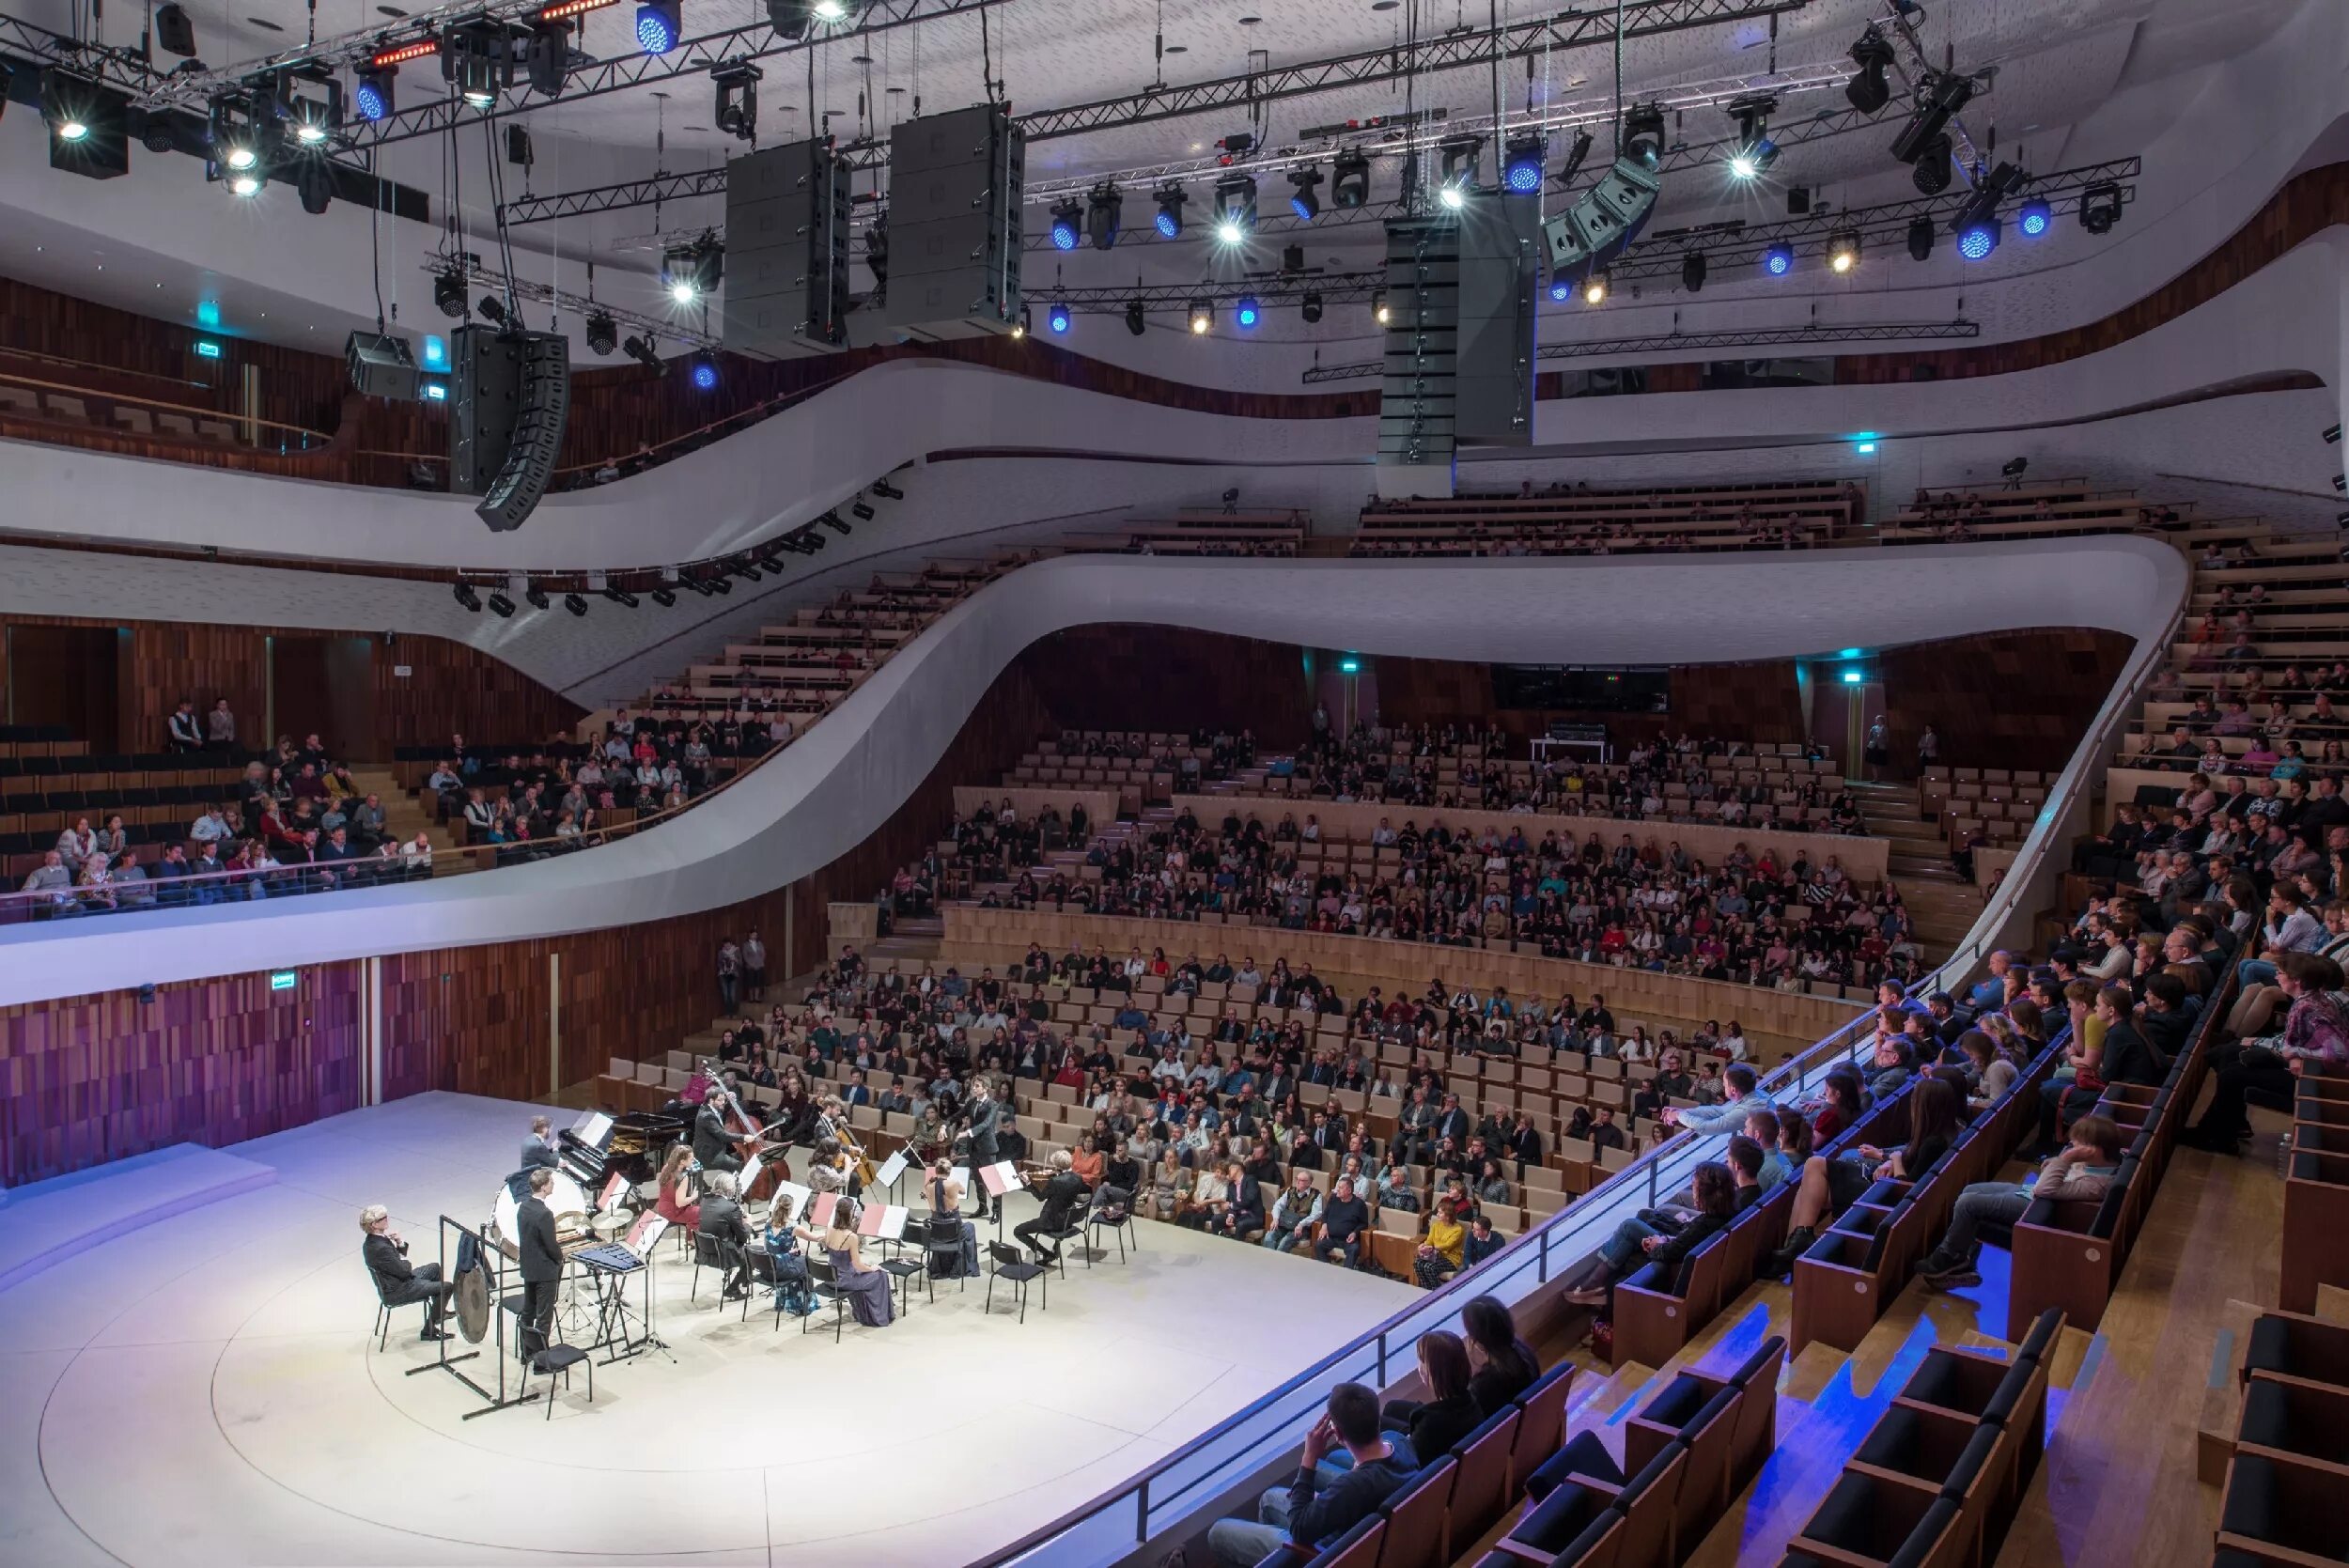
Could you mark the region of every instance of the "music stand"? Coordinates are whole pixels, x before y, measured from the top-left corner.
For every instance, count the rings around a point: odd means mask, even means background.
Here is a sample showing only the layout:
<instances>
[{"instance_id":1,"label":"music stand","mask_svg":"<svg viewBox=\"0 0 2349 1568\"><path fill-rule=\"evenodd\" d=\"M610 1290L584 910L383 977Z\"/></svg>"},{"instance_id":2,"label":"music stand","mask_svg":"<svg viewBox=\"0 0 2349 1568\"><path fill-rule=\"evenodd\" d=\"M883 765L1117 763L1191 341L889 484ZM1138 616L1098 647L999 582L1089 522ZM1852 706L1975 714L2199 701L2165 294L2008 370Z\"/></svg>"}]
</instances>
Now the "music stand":
<instances>
[{"instance_id":1,"label":"music stand","mask_svg":"<svg viewBox=\"0 0 2349 1568\"><path fill-rule=\"evenodd\" d=\"M451 1356L447 1340L439 1341L437 1359L408 1371L407 1376L432 1370L443 1371L485 1400L484 1407L464 1412L460 1419L469 1421L490 1412L531 1402L541 1396L536 1392L508 1393L506 1366L506 1286L509 1263L502 1250L479 1232L443 1214L438 1221L443 1275L448 1276L453 1261L450 1236L470 1237L490 1277L492 1323L498 1373L494 1392L458 1366L479 1357L477 1349Z\"/></svg>"}]
</instances>

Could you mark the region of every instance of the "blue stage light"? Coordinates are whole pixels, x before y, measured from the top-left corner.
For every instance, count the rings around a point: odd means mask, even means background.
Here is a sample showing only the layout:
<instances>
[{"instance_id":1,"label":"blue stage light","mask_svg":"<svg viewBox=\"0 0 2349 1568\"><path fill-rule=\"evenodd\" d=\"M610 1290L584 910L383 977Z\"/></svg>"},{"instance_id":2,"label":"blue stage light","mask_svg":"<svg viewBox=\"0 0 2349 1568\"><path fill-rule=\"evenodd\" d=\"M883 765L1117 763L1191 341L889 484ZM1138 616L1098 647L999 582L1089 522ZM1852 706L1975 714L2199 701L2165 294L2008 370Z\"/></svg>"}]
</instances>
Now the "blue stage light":
<instances>
[{"instance_id":1,"label":"blue stage light","mask_svg":"<svg viewBox=\"0 0 2349 1568\"><path fill-rule=\"evenodd\" d=\"M675 48L681 35L681 23L678 0L645 0L636 12L635 33L641 50L648 55L663 55Z\"/></svg>"},{"instance_id":2,"label":"blue stage light","mask_svg":"<svg viewBox=\"0 0 2349 1568\"><path fill-rule=\"evenodd\" d=\"M1048 312L1048 327L1056 334L1064 334L1069 330L1072 318L1069 307L1065 303L1056 302L1050 306Z\"/></svg>"},{"instance_id":3,"label":"blue stage light","mask_svg":"<svg viewBox=\"0 0 2349 1568\"><path fill-rule=\"evenodd\" d=\"M2018 211L2018 229L2024 236L2034 239L2043 236L2052 225L2053 212L2049 204L2043 200L2034 199L2024 203Z\"/></svg>"},{"instance_id":4,"label":"blue stage light","mask_svg":"<svg viewBox=\"0 0 2349 1568\"><path fill-rule=\"evenodd\" d=\"M1771 277L1781 277L1787 275L1793 269L1795 258L1792 247L1782 243L1770 246L1763 253L1762 259L1763 270Z\"/></svg>"},{"instance_id":5,"label":"blue stage light","mask_svg":"<svg viewBox=\"0 0 2349 1568\"><path fill-rule=\"evenodd\" d=\"M1994 216L1977 221L1968 225L1959 235L1956 248L1963 258L1971 261L1984 259L1997 249L1999 240L1999 223Z\"/></svg>"},{"instance_id":6,"label":"blue stage light","mask_svg":"<svg viewBox=\"0 0 2349 1568\"><path fill-rule=\"evenodd\" d=\"M1260 313L1258 302L1252 297L1242 297L1236 304L1236 320L1242 329L1252 329L1258 323Z\"/></svg>"},{"instance_id":7,"label":"blue stage light","mask_svg":"<svg viewBox=\"0 0 2349 1568\"><path fill-rule=\"evenodd\" d=\"M719 375L715 363L706 358L697 358L692 365L691 378L695 388L705 392L714 390L719 382Z\"/></svg>"}]
</instances>

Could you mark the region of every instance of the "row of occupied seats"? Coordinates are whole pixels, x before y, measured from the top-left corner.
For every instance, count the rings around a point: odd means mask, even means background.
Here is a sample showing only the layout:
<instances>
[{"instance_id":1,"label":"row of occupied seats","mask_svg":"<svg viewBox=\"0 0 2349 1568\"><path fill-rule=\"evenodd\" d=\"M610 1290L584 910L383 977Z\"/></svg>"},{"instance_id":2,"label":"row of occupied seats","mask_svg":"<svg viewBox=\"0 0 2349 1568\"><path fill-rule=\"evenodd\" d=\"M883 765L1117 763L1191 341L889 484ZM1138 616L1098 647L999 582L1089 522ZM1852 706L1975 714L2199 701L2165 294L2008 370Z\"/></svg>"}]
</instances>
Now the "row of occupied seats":
<instances>
[{"instance_id":1,"label":"row of occupied seats","mask_svg":"<svg viewBox=\"0 0 2349 1568\"><path fill-rule=\"evenodd\" d=\"M1527 1561L1571 1568L1643 1568L1685 1561L1755 1477L1775 1446L1777 1387L1788 1347L1782 1337L1771 1337L1726 1378L1683 1371L1645 1406L1624 1421L1623 1455L1619 1463L1595 1430L1581 1432L1524 1480L1525 1510L1477 1568L1522 1568Z\"/></svg>"},{"instance_id":2,"label":"row of occupied seats","mask_svg":"<svg viewBox=\"0 0 2349 1568\"><path fill-rule=\"evenodd\" d=\"M2349 1327L2296 1313L2268 1312L2251 1326L2241 1373L2243 1398L2223 1498L2212 1568L2298 1568L2344 1560L2340 1500L2349 1452Z\"/></svg>"},{"instance_id":3,"label":"row of occupied seats","mask_svg":"<svg viewBox=\"0 0 2349 1568\"><path fill-rule=\"evenodd\" d=\"M1281 1545L1264 1559L1259 1568L1443 1568L1455 1560L1501 1518L1535 1475L1562 1451L1567 1400L1577 1367L1565 1360L1545 1374L1517 1400L1457 1442L1447 1454L1424 1460L1421 1470L1378 1510L1317 1554L1293 1544Z\"/></svg>"},{"instance_id":4,"label":"row of occupied seats","mask_svg":"<svg viewBox=\"0 0 2349 1568\"><path fill-rule=\"evenodd\" d=\"M1665 1265L1646 1263L1616 1285L1610 1363L1661 1366L1746 1291L1761 1260L1782 1245L1798 1183L1783 1181L1766 1198L1736 1215L1726 1227L1685 1258L1668 1278ZM1832 1158L1866 1143L1888 1144L1899 1141L1910 1113L1905 1092L1881 1099L1816 1153Z\"/></svg>"},{"instance_id":5,"label":"row of occupied seats","mask_svg":"<svg viewBox=\"0 0 2349 1568\"><path fill-rule=\"evenodd\" d=\"M1930 1170L1913 1181L1877 1179L1795 1261L1793 1336L1797 1351L1815 1341L1852 1352L1908 1281L1911 1265L1928 1251L1961 1191L1971 1183L1989 1179L2005 1164L2026 1134L2035 1130L2041 1105L2040 1088L2061 1063L2071 1033L2067 1028L2027 1066L1999 1102L1973 1116Z\"/></svg>"},{"instance_id":6,"label":"row of occupied seats","mask_svg":"<svg viewBox=\"0 0 2349 1568\"><path fill-rule=\"evenodd\" d=\"M1984 1226L1984 1239L2005 1242L2011 1251L2008 1306L2010 1330L2049 1309L2061 1309L2075 1327L2096 1328L2145 1214L2150 1207L2179 1132L2197 1099L2213 1044L2235 987L2231 973L2203 1010L2196 1031L2158 1086L2109 1085L2092 1113L2113 1120L2128 1141L2119 1171L2100 1201L2071 1203L2039 1198L2003 1236L1999 1226Z\"/></svg>"},{"instance_id":7,"label":"row of occupied seats","mask_svg":"<svg viewBox=\"0 0 2349 1568\"><path fill-rule=\"evenodd\" d=\"M1790 1545L1780 1568L1967 1568L1993 1560L2042 1453L2048 1379L2047 1358L2064 1320L2051 1311L2035 1322L2010 1362L1967 1349L1933 1348L1845 1466L1841 1478Z\"/></svg>"}]
</instances>

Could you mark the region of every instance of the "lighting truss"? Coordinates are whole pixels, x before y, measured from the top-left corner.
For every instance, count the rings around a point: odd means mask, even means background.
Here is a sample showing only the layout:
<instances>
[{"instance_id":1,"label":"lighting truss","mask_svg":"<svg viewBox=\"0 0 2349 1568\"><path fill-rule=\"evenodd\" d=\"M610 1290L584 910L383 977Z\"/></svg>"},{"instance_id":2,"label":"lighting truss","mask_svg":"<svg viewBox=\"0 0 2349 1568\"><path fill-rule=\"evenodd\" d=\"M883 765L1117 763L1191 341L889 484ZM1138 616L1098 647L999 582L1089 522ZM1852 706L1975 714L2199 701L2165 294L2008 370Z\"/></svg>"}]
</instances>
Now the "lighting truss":
<instances>
[{"instance_id":1,"label":"lighting truss","mask_svg":"<svg viewBox=\"0 0 2349 1568\"><path fill-rule=\"evenodd\" d=\"M703 350L715 350L723 347L717 336L693 329L677 318L636 311L605 300L593 299L530 279L514 277L469 259L464 270L473 286L505 297L511 296L581 317L596 314L611 317L618 326L650 333L664 343L674 343ZM438 258L429 258L422 269L428 272L439 271L446 264Z\"/></svg>"},{"instance_id":2,"label":"lighting truss","mask_svg":"<svg viewBox=\"0 0 2349 1568\"><path fill-rule=\"evenodd\" d=\"M1979 338L1980 323L1959 318L1942 322L1875 323L1841 326L1815 323L1798 327L1694 333L1672 333L1628 337L1579 340L1541 346L1537 350L1537 359L1563 360L1621 354L1698 349L1733 349L1771 347ZM1375 379L1386 373L1383 361L1308 368L1301 379L1308 384Z\"/></svg>"},{"instance_id":3,"label":"lighting truss","mask_svg":"<svg viewBox=\"0 0 2349 1568\"><path fill-rule=\"evenodd\" d=\"M352 68L365 63L380 51L404 43L435 40L452 24L480 22L526 26L548 6L546 0L454 0L385 25L350 31L216 70L158 77L138 101L141 107L201 109L216 95L238 90L252 78L285 69L314 65L331 68Z\"/></svg>"},{"instance_id":4,"label":"lighting truss","mask_svg":"<svg viewBox=\"0 0 2349 1568\"><path fill-rule=\"evenodd\" d=\"M583 61L568 73L560 96L544 95L520 81L487 110L477 111L451 97L406 109L379 122L346 125L344 140L349 147L364 147L435 134L484 114L509 116L687 76L705 77L713 67L788 54L828 42L901 28L1005 4L1008 0L865 0L853 23L809 35L797 42L784 39L764 18L729 30L684 39L665 55L631 54L614 60ZM386 34L396 39L409 37L410 22ZM519 14L525 20L543 8L542 2ZM461 14L481 15L478 5Z\"/></svg>"},{"instance_id":5,"label":"lighting truss","mask_svg":"<svg viewBox=\"0 0 2349 1568\"><path fill-rule=\"evenodd\" d=\"M1020 121L1029 142L1232 109L1351 86L1387 83L1419 73L1486 66L1564 50L1612 45L1619 38L1627 40L1731 22L1760 20L1804 9L1810 0L1624 0L1624 4L1495 27L1464 29L1408 45L1386 47L1181 86L1155 87L1131 95L1025 115Z\"/></svg>"},{"instance_id":6,"label":"lighting truss","mask_svg":"<svg viewBox=\"0 0 2349 1568\"><path fill-rule=\"evenodd\" d=\"M82 41L16 17L0 14L0 54L40 65L62 65L77 74L130 95L134 105L160 82L165 81L165 73L155 70L135 50Z\"/></svg>"},{"instance_id":7,"label":"lighting truss","mask_svg":"<svg viewBox=\"0 0 2349 1568\"><path fill-rule=\"evenodd\" d=\"M723 195L727 182L726 170L723 166L687 173L662 174L646 179L573 192L522 196L503 205L498 210L501 222L510 226L673 202L692 197Z\"/></svg>"},{"instance_id":8,"label":"lighting truss","mask_svg":"<svg viewBox=\"0 0 2349 1568\"><path fill-rule=\"evenodd\" d=\"M1941 225L1968 201L1967 192L1955 191L1933 197L1919 197L1873 207L1837 210L1767 224L1690 233L1669 231L1645 233L1608 271L1618 287L1628 281L1677 281L1683 256L1691 248L1704 251L1717 280L1758 262L1765 249L1779 244L1823 246L1831 233L1856 230L1864 245L1885 255L1898 255L1905 247L1907 224L1922 215ZM2118 187L2123 204L2134 201L2134 181L2141 173L2141 158L2134 156L2034 177L2027 189L2031 197L2047 201L2058 214L2076 211L2086 190L2104 183Z\"/></svg>"},{"instance_id":9,"label":"lighting truss","mask_svg":"<svg viewBox=\"0 0 2349 1568\"><path fill-rule=\"evenodd\" d=\"M1325 303L1365 301L1386 286L1386 270L1382 267L1357 272L1313 274L1283 280L1275 276L1199 282L1053 289L1051 299L1080 314L1122 315L1133 304L1140 303L1146 312L1187 314L1192 303L1204 300L1220 306L1251 297L1263 306L1299 304L1307 293L1319 295Z\"/></svg>"}]
</instances>

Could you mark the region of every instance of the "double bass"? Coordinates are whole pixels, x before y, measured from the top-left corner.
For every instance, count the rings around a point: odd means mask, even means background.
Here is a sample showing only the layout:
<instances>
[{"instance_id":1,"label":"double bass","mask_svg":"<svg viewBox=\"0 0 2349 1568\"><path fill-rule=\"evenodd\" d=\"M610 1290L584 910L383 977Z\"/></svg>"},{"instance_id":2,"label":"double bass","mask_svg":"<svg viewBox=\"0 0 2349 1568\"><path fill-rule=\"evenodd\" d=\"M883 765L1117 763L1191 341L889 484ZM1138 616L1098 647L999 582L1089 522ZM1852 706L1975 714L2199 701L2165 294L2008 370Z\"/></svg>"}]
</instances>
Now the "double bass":
<instances>
[{"instance_id":1,"label":"double bass","mask_svg":"<svg viewBox=\"0 0 2349 1568\"><path fill-rule=\"evenodd\" d=\"M716 1098L722 1107L721 1118L737 1136L733 1138L734 1152L746 1165L754 1159L787 1147L780 1141L770 1141L769 1136L784 1124L780 1121L761 1128L744 1109L739 1098L726 1089L715 1067L706 1063L696 1079L703 1100ZM787 1156L779 1153L773 1160L762 1165L756 1181L739 1195L744 1202L770 1195L775 1183L791 1179Z\"/></svg>"}]
</instances>

